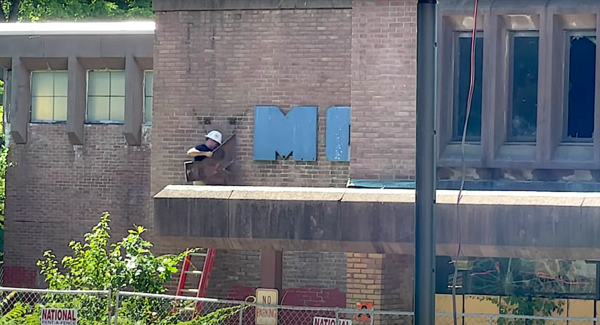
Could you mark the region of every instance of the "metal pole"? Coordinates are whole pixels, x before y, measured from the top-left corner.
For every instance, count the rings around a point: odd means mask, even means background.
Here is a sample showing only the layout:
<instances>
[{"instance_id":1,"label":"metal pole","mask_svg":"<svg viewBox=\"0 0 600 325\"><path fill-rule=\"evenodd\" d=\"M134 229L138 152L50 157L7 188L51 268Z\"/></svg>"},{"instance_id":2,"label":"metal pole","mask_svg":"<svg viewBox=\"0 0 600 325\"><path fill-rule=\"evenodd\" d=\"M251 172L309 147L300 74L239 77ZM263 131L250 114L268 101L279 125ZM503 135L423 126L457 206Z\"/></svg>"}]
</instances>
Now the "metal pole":
<instances>
[{"instance_id":1,"label":"metal pole","mask_svg":"<svg viewBox=\"0 0 600 325\"><path fill-rule=\"evenodd\" d=\"M436 37L437 21L436 12L437 0L419 0L417 7L417 86L416 109L416 189L415 214L415 325L430 325L435 323L435 223L434 212L436 196L436 162L435 137L436 65Z\"/></svg>"},{"instance_id":2,"label":"metal pole","mask_svg":"<svg viewBox=\"0 0 600 325\"><path fill-rule=\"evenodd\" d=\"M239 321L239 325L243 325L243 313L245 304L243 301L240 306Z\"/></svg>"},{"instance_id":3,"label":"metal pole","mask_svg":"<svg viewBox=\"0 0 600 325\"><path fill-rule=\"evenodd\" d=\"M114 323L115 325L118 324L118 319L119 301L119 291L116 291L115 302L115 306L114 310L115 314L114 319Z\"/></svg>"}]
</instances>

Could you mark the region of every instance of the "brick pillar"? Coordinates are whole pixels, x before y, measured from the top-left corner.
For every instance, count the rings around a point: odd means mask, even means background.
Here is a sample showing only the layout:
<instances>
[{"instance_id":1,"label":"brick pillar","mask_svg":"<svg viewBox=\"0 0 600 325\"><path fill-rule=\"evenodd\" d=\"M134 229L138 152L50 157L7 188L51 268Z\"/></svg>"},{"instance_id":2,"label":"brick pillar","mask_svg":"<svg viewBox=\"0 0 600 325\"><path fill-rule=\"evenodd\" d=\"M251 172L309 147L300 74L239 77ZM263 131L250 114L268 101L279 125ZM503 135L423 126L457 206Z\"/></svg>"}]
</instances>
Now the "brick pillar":
<instances>
[{"instance_id":1,"label":"brick pillar","mask_svg":"<svg viewBox=\"0 0 600 325\"><path fill-rule=\"evenodd\" d=\"M413 311L413 287L414 257L409 255L382 254L347 253L347 308L355 308L357 302L365 301L373 302L374 310L399 311ZM375 318L375 324L412 324L412 318L404 316L384 316Z\"/></svg>"}]
</instances>

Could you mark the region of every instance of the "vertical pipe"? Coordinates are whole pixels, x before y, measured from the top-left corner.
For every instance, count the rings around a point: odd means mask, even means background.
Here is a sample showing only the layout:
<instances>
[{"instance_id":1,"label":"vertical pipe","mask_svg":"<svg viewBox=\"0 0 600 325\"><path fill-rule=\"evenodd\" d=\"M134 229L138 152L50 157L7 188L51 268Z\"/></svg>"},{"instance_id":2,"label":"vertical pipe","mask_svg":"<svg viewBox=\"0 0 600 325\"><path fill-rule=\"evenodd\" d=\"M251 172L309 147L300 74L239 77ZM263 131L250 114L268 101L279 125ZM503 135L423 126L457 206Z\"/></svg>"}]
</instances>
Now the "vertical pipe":
<instances>
[{"instance_id":1,"label":"vertical pipe","mask_svg":"<svg viewBox=\"0 0 600 325\"><path fill-rule=\"evenodd\" d=\"M415 325L428 325L435 324L435 221L434 215L436 187L435 121L436 82L436 12L437 0L419 0L417 6L417 86L416 109L416 189L415 214Z\"/></svg>"}]
</instances>

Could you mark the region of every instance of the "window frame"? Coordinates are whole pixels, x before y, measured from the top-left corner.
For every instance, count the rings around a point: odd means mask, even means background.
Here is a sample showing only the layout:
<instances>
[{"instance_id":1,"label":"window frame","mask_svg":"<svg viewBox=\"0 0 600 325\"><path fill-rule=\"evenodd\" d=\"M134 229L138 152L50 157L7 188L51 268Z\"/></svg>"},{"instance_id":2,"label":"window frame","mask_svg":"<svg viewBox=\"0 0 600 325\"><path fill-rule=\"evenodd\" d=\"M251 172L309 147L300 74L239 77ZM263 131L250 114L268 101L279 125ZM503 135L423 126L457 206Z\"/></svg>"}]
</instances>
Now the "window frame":
<instances>
[{"instance_id":1,"label":"window frame","mask_svg":"<svg viewBox=\"0 0 600 325\"><path fill-rule=\"evenodd\" d=\"M569 121L568 117L569 111L569 97L570 63L570 38L576 34L580 34L582 37L593 36L597 38L597 31L588 29L565 29L563 38L565 50L564 53L564 72L563 79L564 91L563 98L562 135L561 144L566 145L572 144L573 145L592 145L594 142L594 134L589 138L568 138L568 125ZM597 114L596 109L597 111L596 105L594 105L594 116ZM593 131L596 131L595 127Z\"/></svg>"},{"instance_id":2,"label":"window frame","mask_svg":"<svg viewBox=\"0 0 600 325\"><path fill-rule=\"evenodd\" d=\"M438 91L437 106L438 122L437 163L438 167L457 168L464 166L468 168L547 170L600 170L600 112L600 84L600 51L596 51L596 71L594 128L593 143L576 142L569 143L563 142L564 117L565 39L565 30L572 29L580 30L585 29L600 31L600 2L583 4L566 0L557 0L550 3L545 0L529 0L527 6L518 6L516 1L503 1L482 9L477 18L478 31L483 30L484 36L482 127L481 143L466 143L463 151L460 143L452 141L453 130L449 121L453 116L454 105L451 101L454 89L455 45L449 36L456 32L470 31L473 25L472 8L459 0L447 0L440 4L438 30ZM512 121L512 99L507 88L513 89L507 57L509 42L507 33L514 31L539 31L539 54L536 142L513 142L506 122Z\"/></svg>"},{"instance_id":3,"label":"window frame","mask_svg":"<svg viewBox=\"0 0 600 325\"><path fill-rule=\"evenodd\" d=\"M458 97L460 89L459 90L460 72L460 39L465 38L470 40L472 36L472 32L462 31L453 31L453 38L454 47L453 54L453 84L456 86L453 88L452 99L452 108L451 117L452 117L450 141L453 143L459 143L461 142L464 125L460 130L460 134L458 137L455 133L462 122L459 120L460 110ZM473 144L478 144L482 142L483 125L480 125L481 134L477 137L472 137L466 136L464 141ZM485 56L485 43L484 32L480 30L475 33L476 43L478 38L481 38L484 53L483 56ZM482 115L484 103L482 97ZM482 67L482 76L484 71L483 66Z\"/></svg>"},{"instance_id":4,"label":"window frame","mask_svg":"<svg viewBox=\"0 0 600 325\"><path fill-rule=\"evenodd\" d=\"M85 119L85 124L95 125L96 124L119 125L124 125L125 121L126 107L125 109L127 93L124 89L124 96L113 96L116 97L122 97L124 101L123 121L115 120L89 120L89 102L90 96L89 92L90 88L90 74L93 72L122 72L126 85L126 78L127 78L125 69L90 69L86 71L86 96ZM113 97L111 93L112 82L112 78L109 78L109 95L107 96L110 104L110 98ZM109 105L109 119L110 117L111 109ZM103 97L102 95L97 97Z\"/></svg>"},{"instance_id":5,"label":"window frame","mask_svg":"<svg viewBox=\"0 0 600 325\"><path fill-rule=\"evenodd\" d=\"M68 115L66 116L64 120L58 120L54 118L55 115L54 98L59 97L67 99L67 103L65 109L65 113L68 114L68 92L69 92L68 85L68 70L31 70L30 73L30 78L29 82L30 86L30 94L29 94L31 102L29 112L29 123L34 124L66 124L67 122ZM40 73L53 73L53 83L52 96L34 96L33 91L34 75ZM53 100L53 105L52 109L53 119L49 120L36 120L33 118L34 102L34 97L51 97ZM63 73L67 75L67 83L66 96L55 96L55 81L54 77L56 73Z\"/></svg>"},{"instance_id":6,"label":"window frame","mask_svg":"<svg viewBox=\"0 0 600 325\"><path fill-rule=\"evenodd\" d=\"M537 96L537 104L536 115L539 108L539 90L540 84L539 80L540 46L540 31L526 30L507 30L509 42L509 51L507 68L507 94L506 123L507 121L506 130L506 138L505 143L508 145L513 145L524 144L535 145L537 141L537 132L538 122L536 117L536 135L531 138L522 137L522 138L512 136L512 123L514 107L514 60L515 38L518 37L538 37L538 88L536 92Z\"/></svg>"}]
</instances>

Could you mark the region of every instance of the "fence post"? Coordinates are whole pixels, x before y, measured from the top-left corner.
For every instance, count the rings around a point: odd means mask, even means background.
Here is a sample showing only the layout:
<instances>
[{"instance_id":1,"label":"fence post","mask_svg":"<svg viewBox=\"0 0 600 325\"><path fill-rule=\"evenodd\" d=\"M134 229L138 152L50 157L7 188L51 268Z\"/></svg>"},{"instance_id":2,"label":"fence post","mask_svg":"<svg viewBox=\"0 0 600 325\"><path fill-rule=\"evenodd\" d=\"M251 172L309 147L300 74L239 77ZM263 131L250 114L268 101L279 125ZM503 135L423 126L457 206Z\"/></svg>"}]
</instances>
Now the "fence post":
<instances>
[{"instance_id":1,"label":"fence post","mask_svg":"<svg viewBox=\"0 0 600 325\"><path fill-rule=\"evenodd\" d=\"M493 325L493 321L492 316L488 316L489 320L488 318L488 325Z\"/></svg>"},{"instance_id":2,"label":"fence post","mask_svg":"<svg viewBox=\"0 0 600 325\"><path fill-rule=\"evenodd\" d=\"M335 310L335 323L336 325L339 324L339 308L336 307Z\"/></svg>"},{"instance_id":3,"label":"fence post","mask_svg":"<svg viewBox=\"0 0 600 325\"><path fill-rule=\"evenodd\" d=\"M371 310L370 325L374 325L374 317L375 315L374 310L374 306Z\"/></svg>"},{"instance_id":4,"label":"fence post","mask_svg":"<svg viewBox=\"0 0 600 325\"><path fill-rule=\"evenodd\" d=\"M242 325L243 323L243 314L245 302L242 302L240 307L239 318L239 325Z\"/></svg>"},{"instance_id":5,"label":"fence post","mask_svg":"<svg viewBox=\"0 0 600 325\"><path fill-rule=\"evenodd\" d=\"M112 312L113 312L111 304L112 303L111 296L111 290L108 290L107 297L107 306L108 320L108 324L111 324L112 322Z\"/></svg>"},{"instance_id":6,"label":"fence post","mask_svg":"<svg viewBox=\"0 0 600 325\"><path fill-rule=\"evenodd\" d=\"M119 292L117 289L116 294L115 300L114 317L114 325L117 325L118 323L118 318L119 300Z\"/></svg>"}]
</instances>

